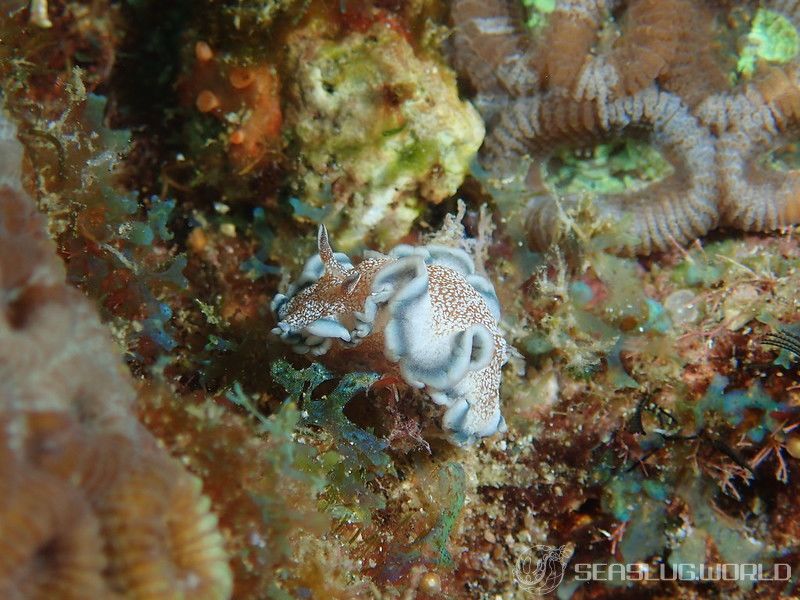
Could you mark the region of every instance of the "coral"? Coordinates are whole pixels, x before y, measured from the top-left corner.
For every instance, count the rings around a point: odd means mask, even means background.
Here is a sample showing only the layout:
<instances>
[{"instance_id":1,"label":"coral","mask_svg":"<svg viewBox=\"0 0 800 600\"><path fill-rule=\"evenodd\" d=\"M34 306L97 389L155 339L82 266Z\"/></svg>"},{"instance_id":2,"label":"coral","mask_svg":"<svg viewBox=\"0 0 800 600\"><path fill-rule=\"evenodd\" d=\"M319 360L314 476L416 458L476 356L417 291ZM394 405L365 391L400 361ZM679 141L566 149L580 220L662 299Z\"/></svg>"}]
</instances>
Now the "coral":
<instances>
[{"instance_id":1,"label":"coral","mask_svg":"<svg viewBox=\"0 0 800 600\"><path fill-rule=\"evenodd\" d=\"M604 0L582 0L575 2L555 2L538 10L525 27L524 11L517 2L503 1L480 3L465 0L454 3L451 13L454 25L454 62L480 93L492 95L506 93L513 97L530 96L542 91L550 91L563 98L607 102L637 93L659 80L671 91L696 85L685 71L687 57L696 62L710 63L708 46L710 16L699 4L682 0L635 0L623 3L621 8ZM706 74L710 81L720 86L724 83L711 71ZM608 20L613 9L617 14L614 22ZM688 93L683 97L692 106Z\"/></svg>"},{"instance_id":2,"label":"coral","mask_svg":"<svg viewBox=\"0 0 800 600\"><path fill-rule=\"evenodd\" d=\"M233 582L222 537L217 527L217 518L210 511L210 500L201 494L201 481L183 470L177 463L163 458L159 453L149 457L146 453L132 464L126 464L126 473L100 493L95 503L109 552L107 577L113 587L131 597L144 599L173 597L211 599L231 597Z\"/></svg>"},{"instance_id":3,"label":"coral","mask_svg":"<svg viewBox=\"0 0 800 600\"><path fill-rule=\"evenodd\" d=\"M384 25L376 14L376 23L363 32L352 32L340 40L328 39L320 23L313 23L289 35L288 70L294 76L287 84L290 100L285 119L296 143L298 167L295 182L296 195L311 207L328 209L323 218L347 251L370 236L386 246L402 237L420 212L419 200L437 203L453 194L461 183L485 133L477 111L458 98L455 81L449 69L432 58L417 55L399 28Z\"/></svg>"},{"instance_id":4,"label":"coral","mask_svg":"<svg viewBox=\"0 0 800 600\"><path fill-rule=\"evenodd\" d=\"M547 87L559 95L568 94L572 89L585 60L596 41L604 15L605 1L581 0L573 3L557 3L547 17L547 30L542 34L538 54L543 67L543 79Z\"/></svg>"},{"instance_id":5,"label":"coral","mask_svg":"<svg viewBox=\"0 0 800 600\"><path fill-rule=\"evenodd\" d=\"M616 8L613 22L602 23L611 7L595 2L557 3L540 17L544 23L524 34L521 14L498 2L496 23L486 7L477 13L471 3L455 2L452 11L455 27L454 60L471 80L487 78L486 69L501 74L499 52L505 61L514 61L516 80L539 82L524 89L472 82L480 94L492 96L491 102L476 98L492 125L481 157L485 165L504 177L518 172L525 156L533 161L527 180L533 197L528 215L531 249L542 250L564 239L583 197L591 200L596 218L611 224L628 223L613 234L613 246L623 253L647 254L696 239L718 224L753 231L770 231L799 221L794 169L777 167L763 157L790 141L796 126L798 87L796 79L797 35L793 5L766 3L746 15L742 9L674 0L666 2L634 0ZM582 194L540 175L555 154L574 162L566 153L585 154L585 149L610 142L646 139L643 152L655 151L672 166L671 174L642 182L623 182L624 192L611 194L595 187ZM734 62L723 38L742 35ZM648 203L637 200L656 198L652 216L642 213ZM662 107L668 110L661 122L671 130L665 132L656 120ZM683 116L672 125L667 115L677 109ZM647 110L636 109L638 104L651 105ZM652 127L653 136L641 134ZM484 24L486 31L473 35Z\"/></svg>"},{"instance_id":6,"label":"coral","mask_svg":"<svg viewBox=\"0 0 800 600\"><path fill-rule=\"evenodd\" d=\"M89 597L101 599L112 597L104 576L107 560L97 518L84 496L68 482L41 471L9 456L4 448L2 467L0 471L0 525L4 549L0 560L0 590L5 599L28 599L63 598L76 600Z\"/></svg>"},{"instance_id":7,"label":"coral","mask_svg":"<svg viewBox=\"0 0 800 600\"><path fill-rule=\"evenodd\" d=\"M0 367L6 394L3 399L3 409L7 411L69 411L86 424L131 430L127 418L136 396L128 384L110 338L89 303L84 301L78 292L64 284L64 270L55 253L54 245L47 235L44 220L20 185L22 146L15 138L15 129L3 118L1 132L4 153L0 178L4 187L0 190L0 281L3 287L0 324ZM97 380L108 381L108 389L97 388Z\"/></svg>"},{"instance_id":8,"label":"coral","mask_svg":"<svg viewBox=\"0 0 800 600\"><path fill-rule=\"evenodd\" d=\"M683 244L707 232L717 221L714 143L709 133L701 127L676 96L650 88L631 97L608 104L605 117L597 113L593 104L575 105L576 111L563 110L564 104L557 98L522 100L515 103L503 116L487 140L485 150L488 161L508 160L509 156L519 156L521 147L529 151L543 166L568 134L575 144L582 140L614 139L631 131L633 136L642 136L660 153L670 161L671 173L642 189L625 190L621 194L599 191L593 199L594 208L601 220L624 224L627 238L619 244L622 251L646 255L656 249L664 250L674 243ZM559 199L548 193L531 200L529 218L529 240L532 248L544 250L563 235L563 224L559 223L559 213L576 204L581 195ZM537 177L533 172L528 181Z\"/></svg>"},{"instance_id":9,"label":"coral","mask_svg":"<svg viewBox=\"0 0 800 600\"><path fill-rule=\"evenodd\" d=\"M0 192L0 326L20 351L4 350L0 432L0 527L22 528L4 536L0 596L309 598L521 598L529 594L515 570L539 546L565 562L559 598L771 598L794 593L794 581L702 581L681 577L681 564L755 563L797 566L800 478L796 346L800 252L794 229L775 235L718 232L692 243L694 235L729 218L745 227L777 222L769 206L790 210L796 164L796 1L523 0L505 3L426 0L231 0L159 2L48 1L49 29L30 22L29 0L13 0L1 24L0 79L27 155ZM430 291L443 282L428 273L455 267L488 295L489 280L504 311L490 322L503 335L509 360L498 390L507 431L465 449L448 443L440 428L442 407L403 380L402 361L447 367L453 345L432 343L424 327L388 329L389 303L368 316L360 299L335 321L319 306L299 357L273 337L269 299L286 288L314 252L319 222L352 234L349 243L387 252L350 263L339 253L330 285L366 285L368 260L423 263L397 290L407 294L424 268ZM425 121L414 106L415 133L430 141L440 131L479 141L454 129L470 110L456 92L472 95L490 131L508 125L509 154L471 163L427 199L420 190L437 175L434 160L384 208L374 235L345 213L380 184L344 175L394 162L390 140L368 128L361 137L337 125L394 127L407 90L453 113ZM239 75L267 66L274 94L263 100L286 119L258 164L232 157L231 137L256 109L232 85ZM745 179L780 201L741 211L721 172L728 157ZM616 573L630 561L653 577L633 582L577 581L575 564L607 565ZM671 213L661 200L686 196L714 184L697 222ZM290 289L296 301L328 279L318 258ZM545 252L532 251L526 242L534 226L559 242ZM335 90L305 85L315 65L334 75ZM463 78L456 87L438 45L450 43ZM408 344L409 355L394 363L384 354L392 334ZM44 218L18 204L20 184L31 191ZM203 114L195 104L202 91L211 91L221 107ZM353 112L338 120L318 101L332 98ZM616 255L645 250L643 235L664 250L635 258ZM420 314L417 297L397 312ZM349 300L340 286L325 299ZM540 127L540 138L513 130ZM16 141L2 155L20 156ZM532 207L547 219L533 224Z\"/></svg>"},{"instance_id":10,"label":"coral","mask_svg":"<svg viewBox=\"0 0 800 600\"><path fill-rule=\"evenodd\" d=\"M718 147L722 215L724 222L738 228L756 231L768 231L797 222L800 217L800 204L797 199L798 173L794 170L785 170L765 162L763 156L786 142L796 130L800 97L796 68L787 71L775 68L747 88L742 94L727 101L725 114L710 120L720 132ZM711 99L704 109L714 106L716 99Z\"/></svg>"},{"instance_id":11,"label":"coral","mask_svg":"<svg viewBox=\"0 0 800 600\"><path fill-rule=\"evenodd\" d=\"M479 93L494 95L504 92L515 95L521 95L534 90L538 87L540 77L532 56L533 49L523 24L523 9L521 3L496 0L489 2L477 0L464 0L452 12L454 29L453 46L455 66L468 77L470 82Z\"/></svg>"},{"instance_id":12,"label":"coral","mask_svg":"<svg viewBox=\"0 0 800 600\"><path fill-rule=\"evenodd\" d=\"M46 233L44 220L20 185L22 151L13 126L4 117L0 122L3 152L0 168L0 236L4 249L0 257L0 315L0 362L3 463L0 475L4 492L4 542L10 544L2 584L14 595L17 585L25 597L105 597L104 587L135 597L163 597L207 588L206 598L230 597L230 574L222 541L207 499L200 494L200 483L162 451L131 413L137 396L109 333L88 300L64 281L64 270ZM126 552L139 552L142 539L149 540L148 554L165 547L177 553L173 563L167 563L162 579L155 583L149 565L127 561ZM162 489L139 487L141 477L163 477ZM123 532L133 522L143 534L127 545ZM156 524L161 521L176 524L168 537ZM109 516L122 513L122 526ZM119 488L133 490L128 495L116 492ZM159 230L160 216L150 223Z\"/></svg>"},{"instance_id":13,"label":"coral","mask_svg":"<svg viewBox=\"0 0 800 600\"><path fill-rule=\"evenodd\" d=\"M462 250L441 246L415 247L399 246L386 255L371 252L354 268L347 257L334 255L329 243L327 230L321 225L318 236L318 255L308 260L299 279L283 294L276 295L272 305L279 322L274 332L293 345L295 351L320 355L332 350L333 340L340 340L347 345L330 352L335 356L350 355L346 362L363 361L371 368L400 376L413 388L424 388L435 402L448 407L442 424L454 443L465 444L506 429L499 407L500 372L508 357L507 345L497 325L501 313L492 283L476 273L472 259Z\"/></svg>"}]
</instances>

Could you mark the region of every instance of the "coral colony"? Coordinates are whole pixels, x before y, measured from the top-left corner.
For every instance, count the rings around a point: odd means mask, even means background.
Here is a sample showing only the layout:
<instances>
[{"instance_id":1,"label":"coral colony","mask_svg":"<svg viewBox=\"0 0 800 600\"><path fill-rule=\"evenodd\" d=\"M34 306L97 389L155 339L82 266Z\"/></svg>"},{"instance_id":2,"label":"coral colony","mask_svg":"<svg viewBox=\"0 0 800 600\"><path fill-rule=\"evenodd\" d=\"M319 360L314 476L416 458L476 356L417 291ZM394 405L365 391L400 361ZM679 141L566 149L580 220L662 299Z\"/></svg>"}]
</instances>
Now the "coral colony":
<instances>
[{"instance_id":1,"label":"coral colony","mask_svg":"<svg viewBox=\"0 0 800 600\"><path fill-rule=\"evenodd\" d=\"M757 232L775 229L800 220L796 175L763 168L759 161L764 152L780 147L798 119L798 66L792 53L777 53L770 62L760 55L764 41L754 41L760 69L746 80L730 85L723 61L709 55L719 43L711 26L726 16L707 3L682 0L634 0L624 4L618 33L608 34L608 20L616 3L597 0L558 2L549 8L543 30L534 38L525 34L525 13L520 3L503 1L455 0L452 11L455 27L455 59L479 93L487 118L496 121L485 143L483 161L489 168L503 173L517 168L524 154L534 158L527 179L537 192L530 204L530 245L543 250L560 235L559 211L578 202L575 194L559 197L543 192L542 170L551 158L565 148L578 149L626 136L646 140L668 160L671 173L645 189L599 190L592 202L600 217L613 221L628 220L630 238L616 245L620 251L644 254L692 241L720 224ZM779 33L794 40L796 55L798 9L794 2L766 2L755 13L756 24L767 18L786 27ZM763 25L749 35L762 34ZM612 44L608 35L619 35Z\"/></svg>"},{"instance_id":2,"label":"coral colony","mask_svg":"<svg viewBox=\"0 0 800 600\"><path fill-rule=\"evenodd\" d=\"M0 10L0 598L19 599L518 599L795 598L800 585L800 0L135 0L8 0Z\"/></svg>"}]
</instances>

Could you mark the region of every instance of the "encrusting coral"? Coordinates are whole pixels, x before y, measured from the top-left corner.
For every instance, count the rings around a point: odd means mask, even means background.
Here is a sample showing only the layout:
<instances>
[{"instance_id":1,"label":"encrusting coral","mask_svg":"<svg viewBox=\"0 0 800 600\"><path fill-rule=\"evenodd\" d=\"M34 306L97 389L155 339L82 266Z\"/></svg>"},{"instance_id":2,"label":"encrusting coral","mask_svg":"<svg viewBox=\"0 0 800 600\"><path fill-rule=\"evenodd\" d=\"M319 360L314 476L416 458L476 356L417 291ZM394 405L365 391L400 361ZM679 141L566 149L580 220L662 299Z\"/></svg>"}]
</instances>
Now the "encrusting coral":
<instances>
[{"instance_id":1,"label":"encrusting coral","mask_svg":"<svg viewBox=\"0 0 800 600\"><path fill-rule=\"evenodd\" d=\"M16 139L16 129L4 116L0 121L0 375L0 453L3 459L0 471L0 526L5 549L0 584L4 597L106 598L121 594L131 598L195 598L222 599L230 596L232 584L225 548L207 499L200 492L200 482L160 448L150 434L138 423L132 411L137 396L109 334L89 302L64 281L64 269L46 232L44 220L21 185L22 146Z\"/></svg>"},{"instance_id":2,"label":"encrusting coral","mask_svg":"<svg viewBox=\"0 0 800 600\"><path fill-rule=\"evenodd\" d=\"M624 224L612 245L622 253L647 254L690 242L717 225L755 231L769 231L800 220L796 189L797 172L765 164L763 156L782 147L796 130L800 87L797 74L798 56L796 2L766 2L756 10L736 67L715 36L731 35L718 24L727 14L732 29L743 18L733 9L703 2L635 0L612 6L602 1L557 2L540 17L543 23L526 29L524 15L513 2L493 2L478 9L472 0L455 1L451 12L454 25L454 60L479 93L477 101L493 124L484 146L482 161L494 172L505 175L516 172L526 156L532 159L527 181L533 192L528 218L531 247L540 251L561 238L582 197L589 197L601 222ZM644 140L672 166L669 173L647 185L621 192L596 188L583 194L561 192L544 174L556 154L629 139ZM514 73L513 80L531 83L522 86L505 83L506 72ZM607 20L613 7L615 20Z\"/></svg>"},{"instance_id":3,"label":"encrusting coral","mask_svg":"<svg viewBox=\"0 0 800 600\"><path fill-rule=\"evenodd\" d=\"M110 597L110 590L103 576L107 562L98 520L84 495L67 481L58 478L10 456L4 449L2 453L3 464L0 468L0 538L2 542L2 555L0 559L0 595L11 600L61 598L72 600Z\"/></svg>"},{"instance_id":4,"label":"encrusting coral","mask_svg":"<svg viewBox=\"0 0 800 600\"><path fill-rule=\"evenodd\" d=\"M296 352L344 356L349 368L358 363L381 372L400 375L411 387L424 389L435 402L448 408L442 424L454 443L465 444L506 429L499 405L501 370L508 357L507 345L499 328L500 308L493 286L486 278L476 273L472 259L463 250L435 245L419 247L399 246L386 255L370 251L355 267L345 255L335 255L330 246L326 229L320 225L318 236L318 254L308 260L299 278L284 295L278 294L271 304L279 322L274 332L293 345ZM339 341L340 347L332 348L333 341Z\"/></svg>"}]
</instances>

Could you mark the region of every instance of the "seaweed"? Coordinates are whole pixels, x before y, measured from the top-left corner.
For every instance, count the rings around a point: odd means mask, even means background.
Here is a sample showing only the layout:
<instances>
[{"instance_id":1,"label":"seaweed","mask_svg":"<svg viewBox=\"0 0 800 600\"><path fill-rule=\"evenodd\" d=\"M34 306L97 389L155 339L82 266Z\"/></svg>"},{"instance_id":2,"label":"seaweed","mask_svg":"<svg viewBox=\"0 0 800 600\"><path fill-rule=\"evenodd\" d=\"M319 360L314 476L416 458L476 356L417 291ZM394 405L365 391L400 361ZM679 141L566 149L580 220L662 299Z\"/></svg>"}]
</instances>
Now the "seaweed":
<instances>
[{"instance_id":1,"label":"seaweed","mask_svg":"<svg viewBox=\"0 0 800 600\"><path fill-rule=\"evenodd\" d=\"M385 452L388 442L357 426L344 415L344 408L354 396L367 390L380 377L372 373L350 373L343 376L333 391L318 398L313 396L322 383L334 378L330 371L318 364L299 370L294 369L286 361L280 360L273 363L271 369L272 376L289 394L288 399L302 407L304 426L320 428L333 444L320 458L325 466L328 485L322 496L322 502L327 512L336 518L353 523L369 524L373 512L385 506L384 497L370 489L371 483L391 471L391 459Z\"/></svg>"}]
</instances>

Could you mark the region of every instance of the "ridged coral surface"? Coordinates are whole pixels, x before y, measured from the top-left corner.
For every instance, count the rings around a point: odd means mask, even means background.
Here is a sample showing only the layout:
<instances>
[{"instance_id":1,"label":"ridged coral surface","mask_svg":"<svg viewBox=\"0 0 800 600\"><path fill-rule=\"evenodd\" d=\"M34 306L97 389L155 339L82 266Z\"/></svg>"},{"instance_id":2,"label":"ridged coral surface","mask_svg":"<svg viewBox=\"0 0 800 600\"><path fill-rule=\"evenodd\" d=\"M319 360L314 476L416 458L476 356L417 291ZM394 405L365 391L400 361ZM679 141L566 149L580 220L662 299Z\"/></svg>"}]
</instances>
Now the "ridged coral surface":
<instances>
[{"instance_id":1,"label":"ridged coral surface","mask_svg":"<svg viewBox=\"0 0 800 600\"><path fill-rule=\"evenodd\" d=\"M137 395L115 346L90 303L64 281L65 274L42 218L21 184L22 147L16 139L16 131L4 114L0 119L2 154L0 160L0 299L0 407L2 451L0 525L4 547L0 583L4 598L174 598L178 597L227 598L231 592L231 578L223 543L208 501L199 491L200 483L164 452L138 423L132 410Z\"/></svg>"},{"instance_id":2,"label":"ridged coral surface","mask_svg":"<svg viewBox=\"0 0 800 600\"><path fill-rule=\"evenodd\" d=\"M529 178L534 195L529 216L531 248L545 249L563 234L565 220L546 214L572 207L576 200L542 184L539 172L563 149L577 150L623 138L645 137L672 164L673 174L639 192L597 193L593 203L600 220L630 223L631 233L617 249L624 253L645 254L690 242L718 224L753 231L768 231L796 222L800 216L797 206L795 174L759 163L763 155L779 150L795 127L797 95L797 50L772 51L768 46L781 44L777 39L758 39L764 28L775 36L796 37L794 4L763 2L755 14L750 33L741 36L754 46L744 48L735 72L728 73L732 57L724 39L741 16L738 8L701 2L633 0L612 5L592 2L555 2L551 11L530 3L544 23L531 27L515 1L497 2L476 12L471 1L455 1L452 10L455 33L453 48L456 61L481 94L492 93L485 113L496 121L484 145L483 164L500 175L512 173L526 155L532 159ZM514 60L524 76L539 83L527 89L491 89L492 76L483 73L487 65L502 64ZM635 114L625 114L624 103L639 103L649 92L672 101L652 101L644 122ZM659 119L668 124L676 102L686 116L670 124L671 136L681 144L667 147L655 111L668 110ZM747 48L760 57L752 72L745 62ZM501 19L504 26L484 27ZM473 33L484 26L482 36ZM641 198L654 198L651 204Z\"/></svg>"}]
</instances>

